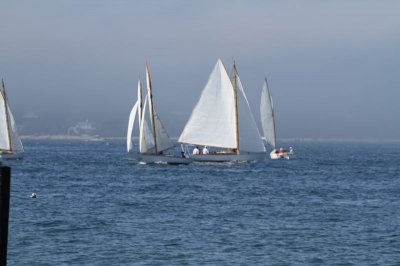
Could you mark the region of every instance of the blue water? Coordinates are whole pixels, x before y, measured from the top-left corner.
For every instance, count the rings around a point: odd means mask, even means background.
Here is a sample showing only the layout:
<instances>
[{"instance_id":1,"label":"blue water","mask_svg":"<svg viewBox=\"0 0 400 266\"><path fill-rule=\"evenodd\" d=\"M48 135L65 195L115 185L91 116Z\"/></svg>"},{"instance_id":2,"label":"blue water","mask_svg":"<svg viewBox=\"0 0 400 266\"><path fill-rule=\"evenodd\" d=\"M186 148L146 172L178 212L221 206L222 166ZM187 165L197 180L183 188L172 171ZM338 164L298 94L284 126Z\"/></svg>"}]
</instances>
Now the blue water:
<instances>
[{"instance_id":1,"label":"blue water","mask_svg":"<svg viewBox=\"0 0 400 266\"><path fill-rule=\"evenodd\" d=\"M296 157L290 160L266 161L257 163L225 164L192 164L188 166L138 165L128 159L123 141L88 142L72 141L25 141L26 153L23 161L12 163L12 175L8 265L278 265L400 265L400 144L300 143L287 143L295 148ZM32 191L38 194L36 199L29 198Z\"/></svg>"}]
</instances>

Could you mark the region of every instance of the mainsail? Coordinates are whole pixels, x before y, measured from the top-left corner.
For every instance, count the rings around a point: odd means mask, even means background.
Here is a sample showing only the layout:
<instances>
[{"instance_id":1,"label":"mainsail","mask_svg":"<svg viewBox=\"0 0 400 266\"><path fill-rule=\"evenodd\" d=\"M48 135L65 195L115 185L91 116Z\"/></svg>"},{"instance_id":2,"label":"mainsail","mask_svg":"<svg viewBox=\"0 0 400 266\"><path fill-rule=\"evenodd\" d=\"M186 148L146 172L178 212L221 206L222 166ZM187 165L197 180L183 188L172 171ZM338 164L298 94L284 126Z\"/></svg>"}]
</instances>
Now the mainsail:
<instances>
[{"instance_id":1,"label":"mainsail","mask_svg":"<svg viewBox=\"0 0 400 266\"><path fill-rule=\"evenodd\" d=\"M150 118L151 126L151 130L153 137L155 148L155 153L162 152L160 151L166 150L174 146L162 124L155 110L154 105L152 91L151 80L148 65L146 65L146 76L148 107Z\"/></svg>"},{"instance_id":2,"label":"mainsail","mask_svg":"<svg viewBox=\"0 0 400 266\"><path fill-rule=\"evenodd\" d=\"M142 111L146 108L147 95L146 95L144 104L142 107L142 84L140 80L139 79L138 86L138 100L140 100L140 103L138 107L138 111L139 117L138 115L139 133L139 149L140 153L145 153L149 150L148 149L154 146L153 140L151 135L150 132L147 121L144 118L145 112Z\"/></svg>"},{"instance_id":3,"label":"mainsail","mask_svg":"<svg viewBox=\"0 0 400 266\"><path fill-rule=\"evenodd\" d=\"M17 131L17 127L12 113L10 108L8 105L8 110L10 127L11 131L10 130L11 142L11 151L19 153L24 151L24 149L21 140Z\"/></svg>"},{"instance_id":4,"label":"mainsail","mask_svg":"<svg viewBox=\"0 0 400 266\"><path fill-rule=\"evenodd\" d=\"M207 83L203 90L199 100L192 113L178 141L182 143L201 145L233 149L237 149L236 136L236 124L235 111L234 90L231 81L221 60L219 59L210 75Z\"/></svg>"},{"instance_id":5,"label":"mainsail","mask_svg":"<svg viewBox=\"0 0 400 266\"><path fill-rule=\"evenodd\" d=\"M241 82L235 71L234 83L233 85L221 60L219 59L213 70L196 106L195 107L178 141L184 143L225 148L236 149L239 147L240 151L255 152L265 152L265 148L262 142L256 123L252 114ZM239 143L237 143L237 133L239 137ZM235 98L235 87L237 92Z\"/></svg>"},{"instance_id":6,"label":"mainsail","mask_svg":"<svg viewBox=\"0 0 400 266\"><path fill-rule=\"evenodd\" d=\"M7 151L11 150L11 144L9 131L8 114L8 110L7 103L5 97L4 84L3 82L3 87L0 89L1 91L0 116L1 116L0 131L0 150L7 150Z\"/></svg>"},{"instance_id":7,"label":"mainsail","mask_svg":"<svg viewBox=\"0 0 400 266\"><path fill-rule=\"evenodd\" d=\"M146 109L147 104L148 96L146 95L143 107L144 112L143 110L141 121L139 125L140 125L139 138L140 139L139 144L139 149L140 153L145 153L154 148L154 140L145 117L146 113L145 111Z\"/></svg>"},{"instance_id":8,"label":"mainsail","mask_svg":"<svg viewBox=\"0 0 400 266\"><path fill-rule=\"evenodd\" d=\"M8 103L8 102L3 79L2 81L2 86L0 89L1 94L0 105L0 114L1 118L0 123L0 150L10 151L14 153L21 153L24 151L22 143L18 134L16 124L12 112Z\"/></svg>"},{"instance_id":9,"label":"mainsail","mask_svg":"<svg viewBox=\"0 0 400 266\"><path fill-rule=\"evenodd\" d=\"M276 136L275 132L274 111L272 98L269 91L267 83L267 81L265 78L263 85L261 93L260 114L261 118L261 122L264 135L266 141L274 150L276 147Z\"/></svg>"}]
</instances>

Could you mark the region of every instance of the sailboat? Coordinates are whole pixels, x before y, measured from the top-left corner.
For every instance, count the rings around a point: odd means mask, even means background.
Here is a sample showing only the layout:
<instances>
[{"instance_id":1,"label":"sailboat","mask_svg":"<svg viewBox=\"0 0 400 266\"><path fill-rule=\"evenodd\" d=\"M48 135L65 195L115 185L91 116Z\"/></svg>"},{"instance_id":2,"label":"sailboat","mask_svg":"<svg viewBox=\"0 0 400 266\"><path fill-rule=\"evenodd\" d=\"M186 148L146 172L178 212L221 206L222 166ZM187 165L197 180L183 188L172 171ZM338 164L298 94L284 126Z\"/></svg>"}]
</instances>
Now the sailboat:
<instances>
[{"instance_id":1,"label":"sailboat","mask_svg":"<svg viewBox=\"0 0 400 266\"><path fill-rule=\"evenodd\" d=\"M147 95L145 96L144 103L142 101L142 85L139 79L138 84L138 98L131 111L129 119L127 137L127 149L134 159L141 162L148 163L180 164L188 164L192 161L182 152L180 156L163 153L167 150L171 149L175 146L172 142L161 122L155 110L149 69L146 63L146 77ZM139 134L139 151L135 153L133 150L132 138L136 115L138 116ZM150 128L147 121L150 120Z\"/></svg>"},{"instance_id":2,"label":"sailboat","mask_svg":"<svg viewBox=\"0 0 400 266\"><path fill-rule=\"evenodd\" d=\"M189 154L194 161L220 162L241 161L251 161L260 160L264 158L266 150L256 124L241 82L236 69L236 65L233 66L233 79L231 80L221 59L219 59L210 75L208 81L203 90L199 100L193 111L178 140L179 143L183 144L196 146L195 151L198 152L198 146L204 146L210 148L210 153Z\"/></svg>"},{"instance_id":3,"label":"sailboat","mask_svg":"<svg viewBox=\"0 0 400 266\"><path fill-rule=\"evenodd\" d=\"M265 79L263 85L261 92L260 114L262 127L265 141L272 149L270 153L270 159L280 159L282 158L289 159L293 152L292 146L288 151L281 148L277 150L276 147L276 139L275 122L275 118L273 102L268 86L267 79Z\"/></svg>"},{"instance_id":4,"label":"sailboat","mask_svg":"<svg viewBox=\"0 0 400 266\"><path fill-rule=\"evenodd\" d=\"M18 134L15 121L11 110L9 105L4 83L2 79L2 86L0 89L1 94L0 99L0 159L20 159L23 157L24 149L22 143Z\"/></svg>"}]
</instances>

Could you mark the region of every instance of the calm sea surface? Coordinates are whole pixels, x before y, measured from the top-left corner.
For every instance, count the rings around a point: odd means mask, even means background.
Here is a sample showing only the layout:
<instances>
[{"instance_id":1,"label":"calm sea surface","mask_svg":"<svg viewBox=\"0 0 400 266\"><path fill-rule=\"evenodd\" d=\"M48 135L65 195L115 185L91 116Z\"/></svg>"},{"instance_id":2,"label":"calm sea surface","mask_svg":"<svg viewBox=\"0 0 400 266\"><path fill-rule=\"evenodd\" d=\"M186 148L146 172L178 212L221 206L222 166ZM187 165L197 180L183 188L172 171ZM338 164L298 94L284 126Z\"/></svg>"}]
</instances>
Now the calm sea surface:
<instances>
[{"instance_id":1,"label":"calm sea surface","mask_svg":"<svg viewBox=\"0 0 400 266\"><path fill-rule=\"evenodd\" d=\"M127 156L124 141L85 142L77 141L32 141L25 141L26 154L22 161L12 163L12 176L8 265L246 265L400 265L400 144L300 143L286 143L295 147L296 157L290 160L264 161L256 163L224 164L192 164L187 166L141 165L133 163ZM35 200L28 196L33 192L38 193Z\"/></svg>"}]
</instances>

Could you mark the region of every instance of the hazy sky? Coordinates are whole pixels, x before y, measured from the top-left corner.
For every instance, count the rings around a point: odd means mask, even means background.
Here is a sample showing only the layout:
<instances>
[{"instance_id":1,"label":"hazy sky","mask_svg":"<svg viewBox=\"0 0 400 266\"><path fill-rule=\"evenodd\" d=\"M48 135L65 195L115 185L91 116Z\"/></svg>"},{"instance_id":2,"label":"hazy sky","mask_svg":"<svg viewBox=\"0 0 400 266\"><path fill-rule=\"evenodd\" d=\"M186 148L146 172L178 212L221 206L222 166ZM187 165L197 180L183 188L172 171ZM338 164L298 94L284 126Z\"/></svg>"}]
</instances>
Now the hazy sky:
<instances>
[{"instance_id":1,"label":"hazy sky","mask_svg":"<svg viewBox=\"0 0 400 266\"><path fill-rule=\"evenodd\" d=\"M179 136L218 58L228 66L235 60L255 117L259 121L259 97L263 80L267 75L275 105L278 138L341 138L400 139L400 1L191 1L165 0L161 1L43 0L2 0L0 4L0 77L4 78L14 114L23 134L40 133L65 134L69 128L79 122L89 120L102 136L125 136L129 111L136 99L137 78L145 78L145 61L150 63L156 108L170 135Z\"/></svg>"}]
</instances>

